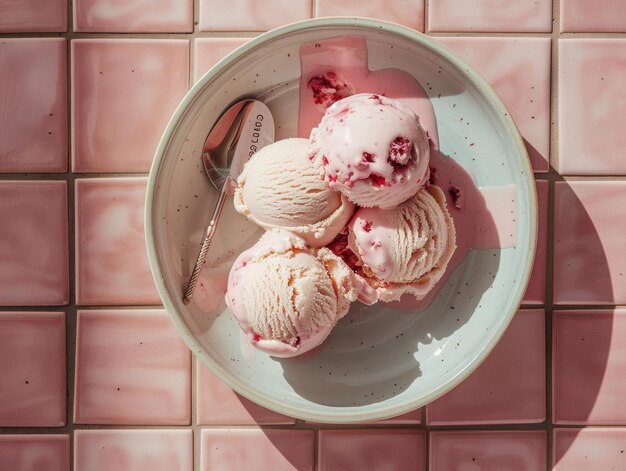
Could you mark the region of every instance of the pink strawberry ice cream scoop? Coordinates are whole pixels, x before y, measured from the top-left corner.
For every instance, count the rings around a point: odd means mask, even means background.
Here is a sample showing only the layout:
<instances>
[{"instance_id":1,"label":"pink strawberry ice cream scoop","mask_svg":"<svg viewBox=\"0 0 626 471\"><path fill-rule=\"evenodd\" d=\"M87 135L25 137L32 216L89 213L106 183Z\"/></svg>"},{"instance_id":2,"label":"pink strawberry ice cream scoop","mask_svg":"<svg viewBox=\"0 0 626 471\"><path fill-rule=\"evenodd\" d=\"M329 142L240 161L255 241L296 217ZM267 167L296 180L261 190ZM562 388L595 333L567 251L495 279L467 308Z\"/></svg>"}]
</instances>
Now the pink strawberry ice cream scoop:
<instances>
[{"instance_id":1,"label":"pink strawberry ice cream scoop","mask_svg":"<svg viewBox=\"0 0 626 471\"><path fill-rule=\"evenodd\" d=\"M317 250L308 248L303 239L289 232L278 230L272 230L265 233L254 246L240 254L230 271L226 299L240 328L254 347L271 355L282 357L292 357L311 350L323 342L336 324L348 311L350 303L356 299L364 282L338 257L325 247Z\"/></svg>"},{"instance_id":2,"label":"pink strawberry ice cream scoop","mask_svg":"<svg viewBox=\"0 0 626 471\"><path fill-rule=\"evenodd\" d=\"M431 185L394 209L362 208L357 211L349 224L348 245L357 257L362 270L362 275L381 301L396 301L405 293L411 293L418 299L422 299L442 277L456 247L456 237L454 223L447 209L445 195L439 187ZM364 302L371 303L371 291L370 299Z\"/></svg>"},{"instance_id":3,"label":"pink strawberry ice cream scoop","mask_svg":"<svg viewBox=\"0 0 626 471\"><path fill-rule=\"evenodd\" d=\"M315 164L322 168L324 176L330 187L343 193L352 202L363 207L392 208L415 195L428 179L429 147L428 137L414 111L400 102L377 94L356 94L340 100L327 109L317 128L312 129L310 139L316 153Z\"/></svg>"},{"instance_id":4,"label":"pink strawberry ice cream scoop","mask_svg":"<svg viewBox=\"0 0 626 471\"><path fill-rule=\"evenodd\" d=\"M355 207L345 196L330 189L320 169L313 164L314 152L308 140L300 137L281 140L266 146L254 155L246 164L242 173L238 179L234 200L235 209L249 219L267 230L277 228L290 231L302 237L311 247L321 247L331 241L345 226L353 214Z\"/></svg>"}]
</instances>

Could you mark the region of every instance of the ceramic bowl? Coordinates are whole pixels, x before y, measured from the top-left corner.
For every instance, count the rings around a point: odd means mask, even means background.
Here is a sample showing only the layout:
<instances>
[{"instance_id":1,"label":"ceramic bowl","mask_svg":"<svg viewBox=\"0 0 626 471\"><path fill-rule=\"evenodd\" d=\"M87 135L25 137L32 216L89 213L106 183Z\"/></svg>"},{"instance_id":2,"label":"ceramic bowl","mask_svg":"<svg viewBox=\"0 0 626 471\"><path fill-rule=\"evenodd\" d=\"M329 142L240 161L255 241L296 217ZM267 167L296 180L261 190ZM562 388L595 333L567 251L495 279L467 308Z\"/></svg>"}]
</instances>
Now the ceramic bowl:
<instances>
[{"instance_id":1,"label":"ceramic bowl","mask_svg":"<svg viewBox=\"0 0 626 471\"><path fill-rule=\"evenodd\" d=\"M221 60L194 85L177 108L165 130L150 173L146 204L146 232L150 263L162 301L184 341L201 362L232 389L256 403L289 416L319 422L345 423L376 420L395 416L425 405L460 383L485 359L502 335L520 305L531 271L536 239L536 199L533 175L523 141L505 106L486 81L446 48L418 32L398 25L360 18L327 18L291 24L258 36ZM369 69L396 68L411 73L427 92L434 108L441 151L464 165L479 186L510 186L517 202L515 247L470 251L438 290L434 301L425 309L418 311L380 303L370 307L355 302L347 316L341 320L325 343L313 352L293 359L279 359L257 352L252 359L242 355L238 328L224 302L226 277L235 256L255 242L262 232L234 211L231 201L227 203L196 294L197 302L186 305L181 301L206 223L218 193L205 178L199 154L206 135L222 111L239 98L256 97L267 103L275 118L277 139L296 135L300 72L299 45L347 35L358 35L367 41ZM475 146L468 146L468 134Z\"/></svg>"}]
</instances>

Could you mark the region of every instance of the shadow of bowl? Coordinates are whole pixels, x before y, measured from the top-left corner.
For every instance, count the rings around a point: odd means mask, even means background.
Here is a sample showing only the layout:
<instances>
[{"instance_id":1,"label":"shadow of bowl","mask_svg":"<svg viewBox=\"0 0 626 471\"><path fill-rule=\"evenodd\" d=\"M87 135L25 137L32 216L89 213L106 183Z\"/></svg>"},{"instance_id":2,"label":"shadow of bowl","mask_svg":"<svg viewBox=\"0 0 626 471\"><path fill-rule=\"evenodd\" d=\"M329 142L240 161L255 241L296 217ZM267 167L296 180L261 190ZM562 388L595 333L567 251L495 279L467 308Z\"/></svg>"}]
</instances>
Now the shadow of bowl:
<instances>
[{"instance_id":1,"label":"shadow of bowl","mask_svg":"<svg viewBox=\"0 0 626 471\"><path fill-rule=\"evenodd\" d=\"M618 398L607 397L612 393L606 389L605 374L610 363L610 354L616 313L612 308L623 300L616 299L610 262L603 239L596 226L596 214L588 212L588 205L597 203L600 195L583 196L587 182L568 181L558 176L555 186L554 209L554 245L552 335L552 419L556 431L558 426L616 425L609 403L616 404L620 402ZM553 466L566 459L569 451L580 433L580 429L568 428L567 433L555 435L553 450Z\"/></svg>"}]
</instances>

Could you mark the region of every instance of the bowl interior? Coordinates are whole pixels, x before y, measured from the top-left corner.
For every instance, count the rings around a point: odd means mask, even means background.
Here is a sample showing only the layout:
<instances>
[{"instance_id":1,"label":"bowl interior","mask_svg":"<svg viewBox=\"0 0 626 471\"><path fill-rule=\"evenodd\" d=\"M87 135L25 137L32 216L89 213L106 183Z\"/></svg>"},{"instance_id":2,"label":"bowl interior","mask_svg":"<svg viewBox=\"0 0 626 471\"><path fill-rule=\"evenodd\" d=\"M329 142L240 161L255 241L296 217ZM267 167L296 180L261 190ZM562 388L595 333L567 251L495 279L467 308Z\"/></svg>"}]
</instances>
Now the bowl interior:
<instances>
[{"instance_id":1,"label":"bowl interior","mask_svg":"<svg viewBox=\"0 0 626 471\"><path fill-rule=\"evenodd\" d=\"M502 334L520 303L531 269L535 243L536 205L531 171L523 143L504 106L485 82L444 48L425 37L403 27L360 19L325 19L287 26L258 37L223 60L192 88L172 118L160 144L150 176L147 201L146 226L151 263L163 302L186 342L201 361L236 391L264 406L295 417L324 422L350 422L394 416L427 403L459 383L483 360ZM223 299L228 271L236 255L256 241L262 232L237 214L228 201L196 295L209 310L182 304L183 291L196 256L203 229L218 194L204 175L199 156L203 141L219 114L231 103L246 96L263 99L274 115L277 139L296 136L300 71L299 48L301 44L344 35L361 35L367 40L370 70L395 67L413 75L428 92L435 110L441 151L462 163L480 186L514 185L517 200L516 247L471 251L441 287L431 305L420 313L383 304L368 307L355 302L324 344L314 352L283 361L258 352L249 360L242 356L238 329ZM467 146L468 134L475 146Z\"/></svg>"}]
</instances>

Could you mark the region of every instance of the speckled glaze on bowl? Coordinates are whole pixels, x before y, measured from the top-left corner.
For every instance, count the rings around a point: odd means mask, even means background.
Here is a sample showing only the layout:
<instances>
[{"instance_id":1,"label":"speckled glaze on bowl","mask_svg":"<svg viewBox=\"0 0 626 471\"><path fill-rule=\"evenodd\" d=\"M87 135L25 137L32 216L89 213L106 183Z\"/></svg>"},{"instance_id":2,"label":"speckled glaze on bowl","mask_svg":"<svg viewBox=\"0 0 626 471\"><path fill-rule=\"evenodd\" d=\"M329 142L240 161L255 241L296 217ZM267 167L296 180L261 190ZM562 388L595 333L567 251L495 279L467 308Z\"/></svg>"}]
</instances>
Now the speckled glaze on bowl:
<instances>
[{"instance_id":1,"label":"speckled glaze on bowl","mask_svg":"<svg viewBox=\"0 0 626 471\"><path fill-rule=\"evenodd\" d=\"M482 362L500 338L521 302L533 266L536 232L536 194L525 146L506 108L487 83L449 50L417 32L394 24L359 18L327 18L295 23L258 36L223 59L191 89L173 115L163 135L150 174L146 204L146 231L150 262L162 301L179 331L195 355L225 383L244 396L264 406L290 416L320 422L347 423L388 418L424 405L457 385ZM203 285L197 295L213 306L210 312L202 312L193 304L185 306L181 299L200 243L201 233L217 195L202 172L199 153L207 133L223 109L243 96L261 98L271 109L277 125L277 139L296 135L300 67L298 51L300 44L348 34L363 35L367 41L370 69L393 67L409 72L422 84L428 83L437 120L441 151L464 164L480 185L516 185L518 209L517 246L508 249L472 250L440 289L433 303L424 312L401 312L381 304L370 307L355 303L320 349L293 359L277 359L258 352L251 361L242 357L238 329L223 300L225 278L236 255L256 241L261 231L238 215L228 202L203 275ZM473 159L465 138L468 130L458 116L472 121L472 138L485 157Z\"/></svg>"}]
</instances>

